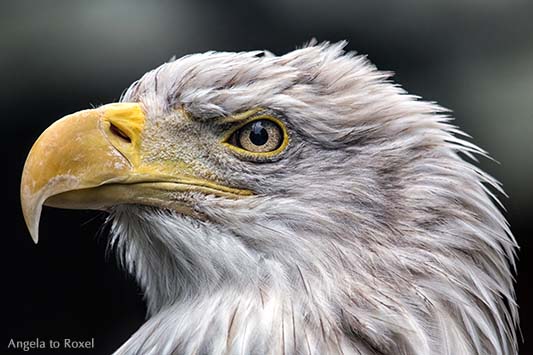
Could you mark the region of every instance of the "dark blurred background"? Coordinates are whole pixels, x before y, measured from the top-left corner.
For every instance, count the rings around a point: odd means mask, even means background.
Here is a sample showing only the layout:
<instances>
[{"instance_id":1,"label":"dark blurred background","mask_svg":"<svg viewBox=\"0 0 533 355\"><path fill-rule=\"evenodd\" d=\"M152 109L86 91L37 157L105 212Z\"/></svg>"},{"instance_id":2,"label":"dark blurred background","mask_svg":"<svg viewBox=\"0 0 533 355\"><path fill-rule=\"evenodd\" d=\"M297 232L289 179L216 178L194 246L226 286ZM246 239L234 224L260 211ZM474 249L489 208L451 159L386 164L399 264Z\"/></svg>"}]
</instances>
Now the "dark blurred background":
<instances>
[{"instance_id":1,"label":"dark blurred background","mask_svg":"<svg viewBox=\"0 0 533 355\"><path fill-rule=\"evenodd\" d=\"M533 151L533 1L505 0L435 0L367 1L345 0L194 1L53 1L0 1L0 108L3 134L1 138L4 194L2 201L2 276L3 336L0 353L6 352L9 339L95 339L94 354L109 354L119 346L143 323L145 309L140 292L133 280L117 267L113 256L105 256L106 232L100 230L105 216L96 212L44 210L39 246L34 245L25 227L20 209L18 189L24 160L34 140L53 121L71 112L118 100L123 90L144 73L172 57L209 50L237 50L268 49L279 55L315 37L320 40L349 40L348 49L366 54L379 68L396 72L395 80L409 91L453 110L457 124L467 132L500 163L481 159L481 166L502 182L510 198L503 200L511 226L521 246L517 288L524 342L520 354L533 354L533 301L533 290L529 273L533 270L531 234L532 229Z\"/></svg>"}]
</instances>

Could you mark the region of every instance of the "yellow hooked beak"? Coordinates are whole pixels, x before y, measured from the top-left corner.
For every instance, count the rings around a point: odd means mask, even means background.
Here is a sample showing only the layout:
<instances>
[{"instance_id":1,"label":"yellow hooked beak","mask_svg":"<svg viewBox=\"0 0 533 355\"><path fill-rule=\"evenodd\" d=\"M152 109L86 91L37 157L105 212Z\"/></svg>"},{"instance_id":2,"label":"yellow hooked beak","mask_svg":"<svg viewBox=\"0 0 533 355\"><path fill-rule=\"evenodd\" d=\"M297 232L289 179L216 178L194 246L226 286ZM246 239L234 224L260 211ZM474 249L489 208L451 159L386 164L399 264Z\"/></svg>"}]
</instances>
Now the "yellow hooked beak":
<instances>
[{"instance_id":1,"label":"yellow hooked beak","mask_svg":"<svg viewBox=\"0 0 533 355\"><path fill-rule=\"evenodd\" d=\"M54 207L78 209L105 209L116 204L135 203L172 208L176 208L169 197L172 192L195 191L225 196L250 195L249 191L223 186L216 183L195 177L191 168L178 159L175 163L169 161L144 163L141 149L142 135L145 124L145 115L141 106L136 103L116 103L103 106L96 109L81 111L65 117L54 123L41 135L32 148L25 163L21 184L21 204L26 223L34 242L38 242L38 225L43 204Z\"/></svg>"}]
</instances>

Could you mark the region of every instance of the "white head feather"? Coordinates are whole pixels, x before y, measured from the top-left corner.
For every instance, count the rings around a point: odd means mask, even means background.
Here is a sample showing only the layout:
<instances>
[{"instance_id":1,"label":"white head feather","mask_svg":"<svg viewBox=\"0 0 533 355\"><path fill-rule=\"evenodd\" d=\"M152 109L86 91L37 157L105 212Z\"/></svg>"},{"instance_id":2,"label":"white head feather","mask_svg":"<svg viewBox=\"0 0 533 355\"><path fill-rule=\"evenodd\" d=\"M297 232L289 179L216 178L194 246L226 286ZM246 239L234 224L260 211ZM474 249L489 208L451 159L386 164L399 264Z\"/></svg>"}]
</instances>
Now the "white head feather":
<instances>
[{"instance_id":1,"label":"white head feather","mask_svg":"<svg viewBox=\"0 0 533 355\"><path fill-rule=\"evenodd\" d=\"M456 135L463 134L452 126L440 106L418 100L387 80L391 75L377 70L366 58L342 51L346 43L310 45L282 56L262 55L260 51L239 53L211 52L186 56L151 71L129 88L122 100L141 102L148 113L145 149L154 153L147 159L160 159L176 151L190 151L221 181L258 192L256 196L234 201L192 193L181 197L207 218L200 220L174 212L138 206L117 206L111 214L112 243L144 289L151 319L116 353L169 354L503 354L516 354L517 310L513 288L514 253L516 244L490 190L501 190L496 181L460 157L486 153ZM280 117L289 129L290 143L285 152L266 164L241 160L208 144L209 120L260 106ZM199 124L184 128L175 108L184 108ZM190 141L175 139L186 135Z\"/></svg>"}]
</instances>

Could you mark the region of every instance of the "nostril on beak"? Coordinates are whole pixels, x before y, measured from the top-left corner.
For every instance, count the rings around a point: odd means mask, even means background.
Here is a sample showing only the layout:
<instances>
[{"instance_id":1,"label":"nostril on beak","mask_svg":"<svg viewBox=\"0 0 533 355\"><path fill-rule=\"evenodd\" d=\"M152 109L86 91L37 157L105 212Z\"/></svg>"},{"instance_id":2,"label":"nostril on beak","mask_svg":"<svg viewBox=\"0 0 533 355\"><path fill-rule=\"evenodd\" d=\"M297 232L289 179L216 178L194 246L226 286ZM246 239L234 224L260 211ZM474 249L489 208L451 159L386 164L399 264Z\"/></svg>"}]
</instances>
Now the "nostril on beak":
<instances>
[{"instance_id":1,"label":"nostril on beak","mask_svg":"<svg viewBox=\"0 0 533 355\"><path fill-rule=\"evenodd\" d=\"M110 132L119 137L125 141L129 143L131 143L131 138L122 130L118 127L112 123L110 125Z\"/></svg>"}]
</instances>

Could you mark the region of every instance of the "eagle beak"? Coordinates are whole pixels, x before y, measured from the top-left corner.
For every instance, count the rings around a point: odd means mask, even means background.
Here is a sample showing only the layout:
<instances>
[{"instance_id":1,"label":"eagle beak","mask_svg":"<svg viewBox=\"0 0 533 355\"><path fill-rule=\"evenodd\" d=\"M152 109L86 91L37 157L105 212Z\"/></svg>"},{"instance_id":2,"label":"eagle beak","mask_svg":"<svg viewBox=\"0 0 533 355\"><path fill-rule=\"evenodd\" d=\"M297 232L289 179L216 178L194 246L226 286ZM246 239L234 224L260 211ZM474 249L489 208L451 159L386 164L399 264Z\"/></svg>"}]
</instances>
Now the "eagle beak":
<instances>
[{"instance_id":1,"label":"eagle beak","mask_svg":"<svg viewBox=\"0 0 533 355\"><path fill-rule=\"evenodd\" d=\"M145 121L145 115L140 105L135 103L114 103L94 109L81 111L67 116L54 123L41 135L32 148L25 163L21 183L21 204L26 224L35 243L38 241L38 226L43 203L55 207L100 209L128 198L128 191L107 191L93 188L116 183L125 184L139 164L141 136Z\"/></svg>"},{"instance_id":2,"label":"eagle beak","mask_svg":"<svg viewBox=\"0 0 533 355\"><path fill-rule=\"evenodd\" d=\"M201 177L202 173L197 173L193 167L182 159L183 152L171 152L172 159L143 159L142 141L146 118L142 107L136 103L116 103L103 106L96 109L81 111L65 117L51 125L38 139L29 153L23 171L21 183L21 203L26 224L35 243L38 241L38 226L43 205L60 208L105 210L118 204L139 204L171 209L187 214L196 215L191 207L181 202L175 197L182 193L196 192L236 199L243 196L253 195L251 191L223 185Z\"/></svg>"}]
</instances>

